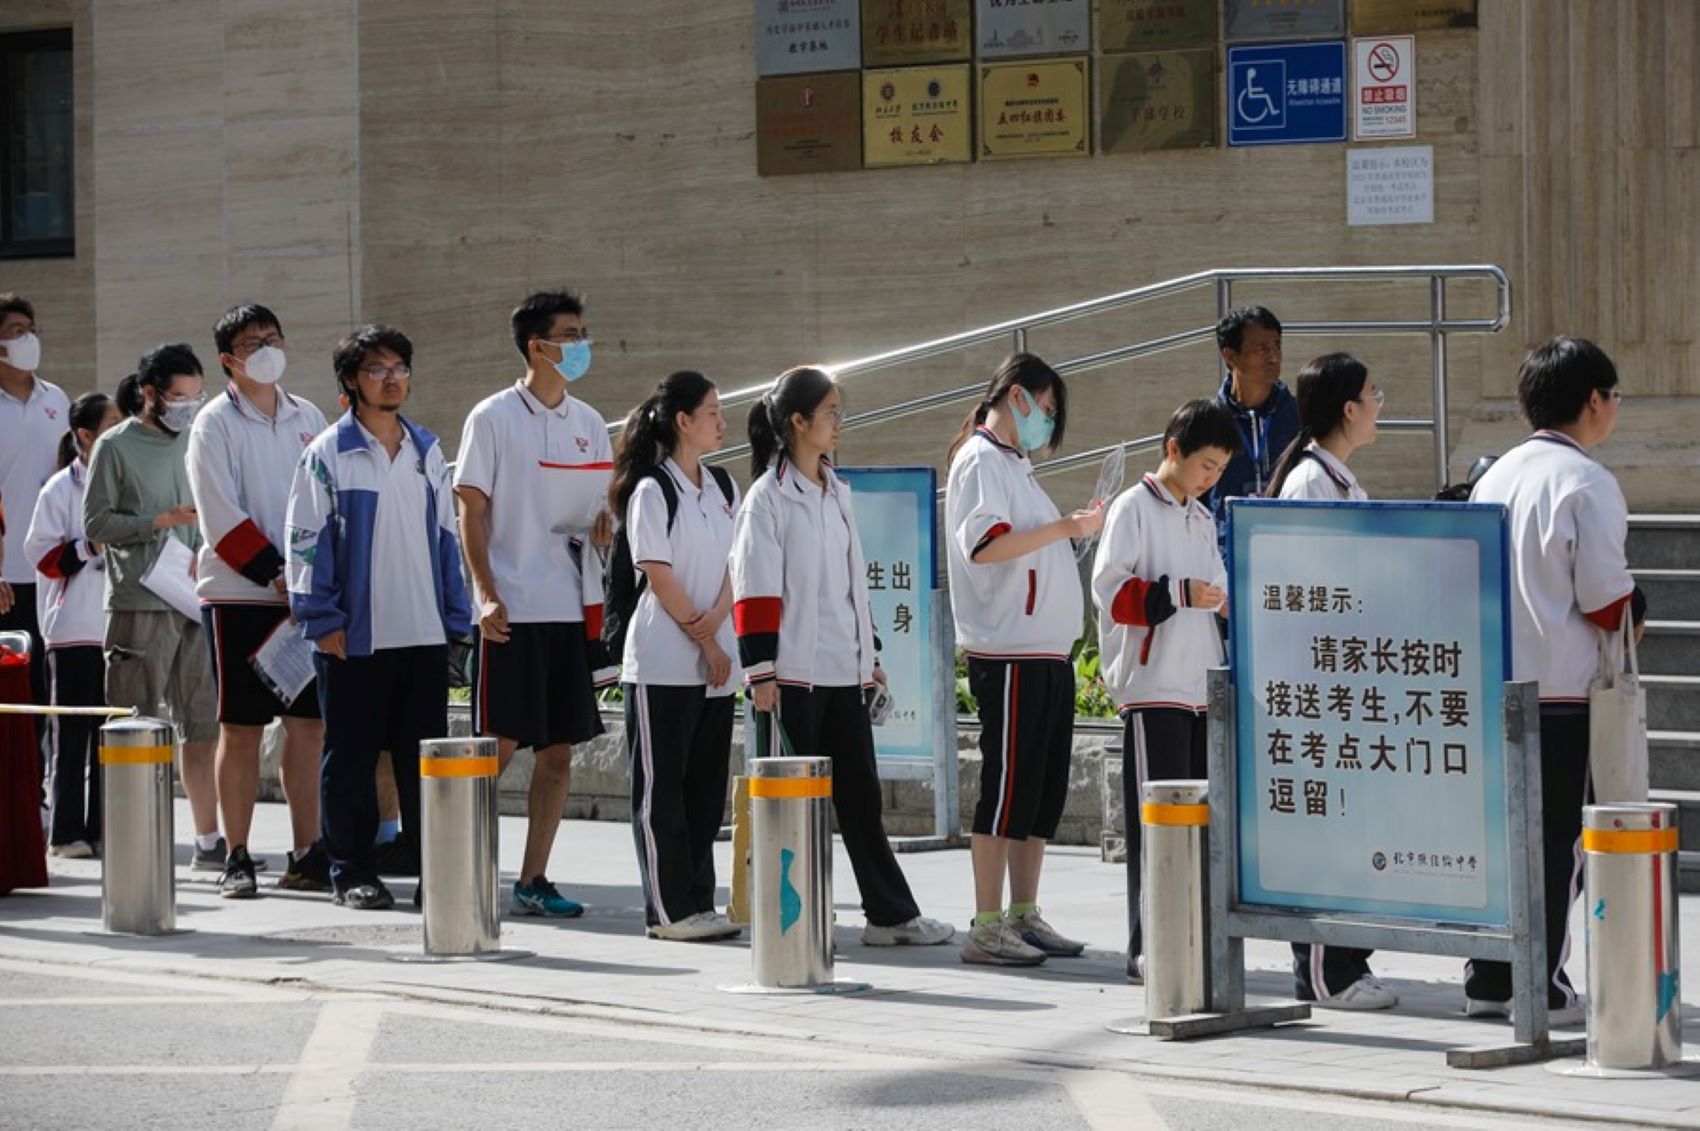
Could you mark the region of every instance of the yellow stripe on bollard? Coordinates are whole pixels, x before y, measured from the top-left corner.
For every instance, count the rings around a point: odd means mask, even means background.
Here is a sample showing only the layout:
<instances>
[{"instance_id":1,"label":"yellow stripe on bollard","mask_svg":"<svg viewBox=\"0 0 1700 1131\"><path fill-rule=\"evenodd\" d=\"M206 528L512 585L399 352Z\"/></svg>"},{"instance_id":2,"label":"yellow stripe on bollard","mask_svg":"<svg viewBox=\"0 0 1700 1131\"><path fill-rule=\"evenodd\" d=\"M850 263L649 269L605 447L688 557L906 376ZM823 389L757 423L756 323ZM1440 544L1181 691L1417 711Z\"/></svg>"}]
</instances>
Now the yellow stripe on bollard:
<instances>
[{"instance_id":1,"label":"yellow stripe on bollard","mask_svg":"<svg viewBox=\"0 0 1700 1131\"><path fill-rule=\"evenodd\" d=\"M173 747L169 745L145 746L103 746L99 746L99 760L104 765L133 765L168 764L173 761Z\"/></svg>"},{"instance_id":2,"label":"yellow stripe on bollard","mask_svg":"<svg viewBox=\"0 0 1700 1131\"><path fill-rule=\"evenodd\" d=\"M1584 829L1582 833L1582 844L1584 851L1605 854L1652 854L1678 851L1679 833L1676 827L1662 829L1640 830L1612 830Z\"/></svg>"},{"instance_id":3,"label":"yellow stripe on bollard","mask_svg":"<svg viewBox=\"0 0 1700 1131\"><path fill-rule=\"evenodd\" d=\"M1208 825L1209 809L1207 804L1166 804L1146 803L1141 805L1141 821L1144 825L1175 827L1202 827Z\"/></svg>"},{"instance_id":4,"label":"yellow stripe on bollard","mask_svg":"<svg viewBox=\"0 0 1700 1131\"><path fill-rule=\"evenodd\" d=\"M748 782L748 791L751 798L772 799L831 798L832 781L831 777L771 778L751 777Z\"/></svg>"},{"instance_id":5,"label":"yellow stripe on bollard","mask_svg":"<svg viewBox=\"0 0 1700 1131\"><path fill-rule=\"evenodd\" d=\"M495 756L478 757L424 757L419 760L420 777L441 778L472 778L496 776L499 772L499 759Z\"/></svg>"}]
</instances>

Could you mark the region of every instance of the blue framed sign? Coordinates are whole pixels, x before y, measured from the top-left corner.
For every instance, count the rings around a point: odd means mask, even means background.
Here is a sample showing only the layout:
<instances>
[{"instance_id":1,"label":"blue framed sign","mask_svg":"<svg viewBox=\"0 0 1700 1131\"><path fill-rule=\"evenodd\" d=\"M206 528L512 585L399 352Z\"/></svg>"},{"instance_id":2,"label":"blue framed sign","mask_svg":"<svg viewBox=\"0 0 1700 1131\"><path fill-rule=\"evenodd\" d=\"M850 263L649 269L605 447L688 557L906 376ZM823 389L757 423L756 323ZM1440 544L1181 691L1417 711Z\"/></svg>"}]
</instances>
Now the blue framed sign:
<instances>
[{"instance_id":1,"label":"blue framed sign","mask_svg":"<svg viewBox=\"0 0 1700 1131\"><path fill-rule=\"evenodd\" d=\"M1510 675L1507 530L1501 507L1446 503L1313 502L1242 499L1229 504L1231 661L1235 700L1234 774L1240 905L1505 928L1510 922L1503 686Z\"/></svg>"},{"instance_id":2,"label":"blue framed sign","mask_svg":"<svg viewBox=\"0 0 1700 1131\"><path fill-rule=\"evenodd\" d=\"M1336 42L1229 46L1227 60L1229 146L1242 146L1346 141L1349 89L1346 43Z\"/></svg>"},{"instance_id":3,"label":"blue framed sign","mask_svg":"<svg viewBox=\"0 0 1700 1131\"><path fill-rule=\"evenodd\" d=\"M874 729L877 756L883 764L901 763L931 766L935 759L934 705L935 658L932 643L936 565L936 472L931 468L880 468L838 468L838 473L851 485L854 516L863 548L871 614L894 704L885 724Z\"/></svg>"}]
</instances>

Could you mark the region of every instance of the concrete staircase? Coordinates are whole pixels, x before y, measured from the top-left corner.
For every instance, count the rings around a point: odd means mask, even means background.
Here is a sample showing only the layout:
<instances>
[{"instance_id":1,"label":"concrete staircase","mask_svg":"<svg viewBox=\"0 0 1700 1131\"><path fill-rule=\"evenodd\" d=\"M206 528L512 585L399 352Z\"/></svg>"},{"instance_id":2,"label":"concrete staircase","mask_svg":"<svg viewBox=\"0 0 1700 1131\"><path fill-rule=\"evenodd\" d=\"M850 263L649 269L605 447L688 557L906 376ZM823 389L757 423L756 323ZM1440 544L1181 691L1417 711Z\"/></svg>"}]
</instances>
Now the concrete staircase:
<instances>
[{"instance_id":1,"label":"concrete staircase","mask_svg":"<svg viewBox=\"0 0 1700 1131\"><path fill-rule=\"evenodd\" d=\"M1630 518L1628 557L1632 572L1649 600L1649 623L1639 656L1647 692L1652 799L1677 803L1680 808L1683 891L1700 890L1700 515L1643 515Z\"/></svg>"}]
</instances>

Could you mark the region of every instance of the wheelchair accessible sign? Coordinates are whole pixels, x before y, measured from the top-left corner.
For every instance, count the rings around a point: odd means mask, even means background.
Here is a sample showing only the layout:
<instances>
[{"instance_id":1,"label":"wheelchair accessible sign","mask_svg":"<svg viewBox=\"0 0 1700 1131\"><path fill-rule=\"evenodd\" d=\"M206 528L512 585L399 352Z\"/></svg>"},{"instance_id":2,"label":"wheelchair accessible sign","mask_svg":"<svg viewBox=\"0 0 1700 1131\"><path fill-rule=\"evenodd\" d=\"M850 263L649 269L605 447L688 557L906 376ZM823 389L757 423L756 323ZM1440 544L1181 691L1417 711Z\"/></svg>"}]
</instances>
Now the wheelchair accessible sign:
<instances>
[{"instance_id":1,"label":"wheelchair accessible sign","mask_svg":"<svg viewBox=\"0 0 1700 1131\"><path fill-rule=\"evenodd\" d=\"M1257 44L1228 48L1228 106L1229 146L1242 146L1346 141L1347 134L1347 106L1350 95L1345 42L1324 42L1295 44Z\"/></svg>"}]
</instances>

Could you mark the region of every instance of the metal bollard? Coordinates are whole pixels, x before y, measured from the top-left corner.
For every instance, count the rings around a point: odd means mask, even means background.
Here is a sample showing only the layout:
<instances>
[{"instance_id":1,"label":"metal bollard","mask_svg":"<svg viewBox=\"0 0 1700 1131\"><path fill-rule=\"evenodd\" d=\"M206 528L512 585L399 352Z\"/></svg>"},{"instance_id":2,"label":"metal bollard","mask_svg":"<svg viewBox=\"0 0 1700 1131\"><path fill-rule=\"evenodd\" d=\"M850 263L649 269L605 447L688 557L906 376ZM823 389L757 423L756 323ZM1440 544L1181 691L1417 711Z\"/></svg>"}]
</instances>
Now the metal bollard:
<instances>
[{"instance_id":1,"label":"metal bollard","mask_svg":"<svg viewBox=\"0 0 1700 1131\"><path fill-rule=\"evenodd\" d=\"M1206 971L1209 949L1205 912L1205 831L1209 820L1208 783L1202 780L1148 781L1141 787L1143 935L1144 939L1146 1018L1165 1019L1203 1012L1208 1001Z\"/></svg>"},{"instance_id":2,"label":"metal bollard","mask_svg":"<svg viewBox=\"0 0 1700 1131\"><path fill-rule=\"evenodd\" d=\"M1682 1060L1679 984L1680 963L1676 862L1679 837L1673 803L1586 806L1583 811L1584 882L1588 988L1586 1057L1589 1068L1652 1070L1678 1065Z\"/></svg>"},{"instance_id":3,"label":"metal bollard","mask_svg":"<svg viewBox=\"0 0 1700 1131\"><path fill-rule=\"evenodd\" d=\"M431 957L467 958L501 953L499 899L497 786L499 767L495 737L457 739L434 739L421 742L419 766L421 798L421 869L424 954Z\"/></svg>"},{"instance_id":4,"label":"metal bollard","mask_svg":"<svg viewBox=\"0 0 1700 1131\"><path fill-rule=\"evenodd\" d=\"M175 878L173 862L174 803L174 733L171 725L155 718L137 717L110 721L100 728L99 750L102 778L102 920L107 932L143 935L175 934Z\"/></svg>"},{"instance_id":5,"label":"metal bollard","mask_svg":"<svg viewBox=\"0 0 1700 1131\"><path fill-rule=\"evenodd\" d=\"M772 757L751 760L748 766L752 869L751 927L753 976L757 987L804 989L833 983L831 845L829 814L832 786L829 758Z\"/></svg>"}]
</instances>

